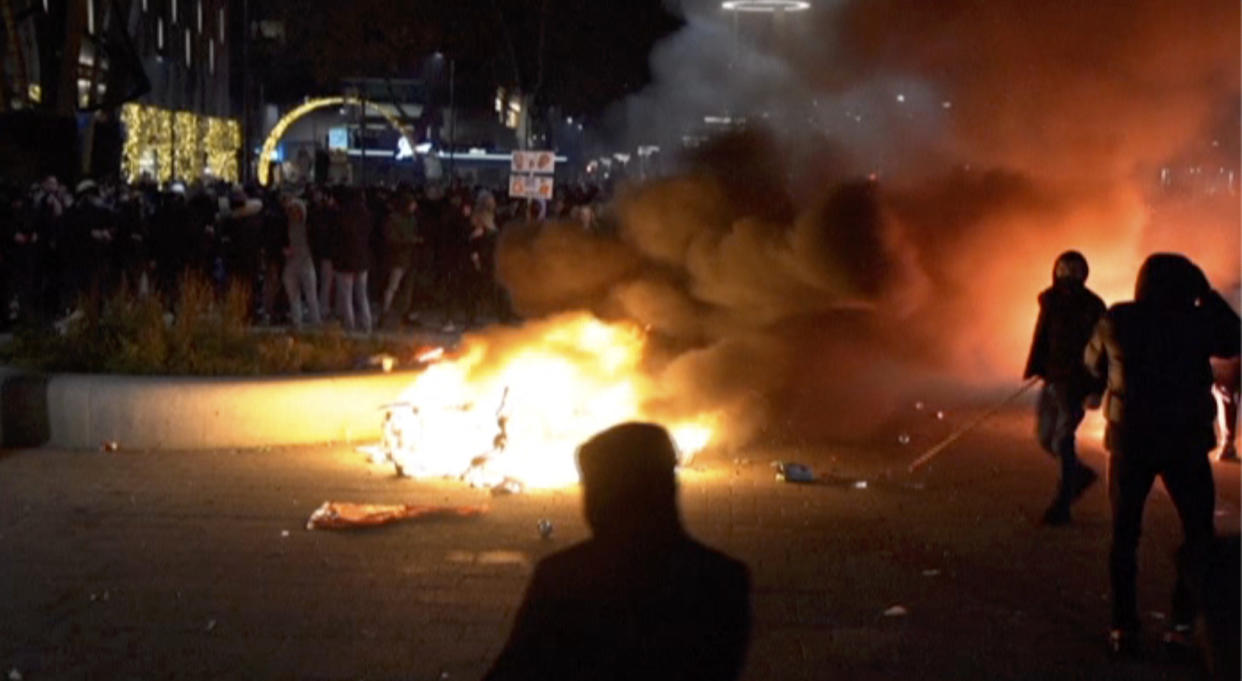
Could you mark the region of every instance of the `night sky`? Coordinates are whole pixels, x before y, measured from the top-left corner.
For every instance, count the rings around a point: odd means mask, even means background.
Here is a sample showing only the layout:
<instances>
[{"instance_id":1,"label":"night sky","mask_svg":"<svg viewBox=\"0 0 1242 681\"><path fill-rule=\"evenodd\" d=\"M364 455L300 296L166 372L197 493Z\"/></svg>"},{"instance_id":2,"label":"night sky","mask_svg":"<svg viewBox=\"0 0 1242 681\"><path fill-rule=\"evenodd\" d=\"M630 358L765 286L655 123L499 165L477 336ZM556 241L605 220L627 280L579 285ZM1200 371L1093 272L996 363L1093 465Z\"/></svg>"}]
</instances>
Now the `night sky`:
<instances>
[{"instance_id":1,"label":"night sky","mask_svg":"<svg viewBox=\"0 0 1242 681\"><path fill-rule=\"evenodd\" d=\"M569 0L462 0L450 3L408 2L401 0L270 0L259 12L286 22L288 40L284 49L274 50L265 79L281 95L297 98L309 91L330 91L340 77L361 76L411 77L426 73L426 55L440 51L456 59L459 92L467 96L486 97L497 84L519 82L523 91L537 91L541 105L556 105L569 114L596 114L628 93L641 89L650 79L647 60L653 44L681 27L681 19L667 10L662 0L635 0L622 3ZM540 77L540 23L545 21L542 83Z\"/></svg>"}]
</instances>

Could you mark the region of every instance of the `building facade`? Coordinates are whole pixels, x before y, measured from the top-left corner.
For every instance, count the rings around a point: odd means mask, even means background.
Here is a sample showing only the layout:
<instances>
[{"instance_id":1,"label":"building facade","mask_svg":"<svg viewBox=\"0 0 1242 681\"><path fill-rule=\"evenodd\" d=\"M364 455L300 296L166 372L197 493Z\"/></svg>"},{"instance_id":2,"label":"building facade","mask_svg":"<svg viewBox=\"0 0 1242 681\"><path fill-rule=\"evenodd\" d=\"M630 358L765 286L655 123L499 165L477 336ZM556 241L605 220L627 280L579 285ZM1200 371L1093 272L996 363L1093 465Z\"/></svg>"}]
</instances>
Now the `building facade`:
<instances>
[{"instance_id":1,"label":"building facade","mask_svg":"<svg viewBox=\"0 0 1242 681\"><path fill-rule=\"evenodd\" d=\"M54 125L72 120L79 172L86 174L118 174L129 180L192 181L206 176L236 180L241 136L230 92L231 55L239 34L231 0L0 0L0 114L26 125Z\"/></svg>"}]
</instances>

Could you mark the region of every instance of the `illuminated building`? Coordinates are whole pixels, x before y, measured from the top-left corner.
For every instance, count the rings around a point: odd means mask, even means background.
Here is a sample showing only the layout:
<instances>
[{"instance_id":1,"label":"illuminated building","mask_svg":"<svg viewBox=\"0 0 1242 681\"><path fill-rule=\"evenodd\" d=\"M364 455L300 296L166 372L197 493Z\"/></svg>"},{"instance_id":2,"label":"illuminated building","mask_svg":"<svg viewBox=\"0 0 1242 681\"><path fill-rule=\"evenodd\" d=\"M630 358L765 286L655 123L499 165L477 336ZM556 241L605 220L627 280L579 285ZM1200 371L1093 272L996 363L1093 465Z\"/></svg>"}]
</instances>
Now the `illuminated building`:
<instances>
[{"instance_id":1,"label":"illuminated building","mask_svg":"<svg viewBox=\"0 0 1242 681\"><path fill-rule=\"evenodd\" d=\"M0 115L6 120L40 128L54 126L59 132L40 144L62 143L67 136L79 163L55 170L64 176L120 174L131 180L144 176L161 181L198 179L205 174L231 179L237 177L237 161L227 162L225 156L238 154L240 142L230 90L230 55L241 43L232 0L0 0Z\"/></svg>"}]
</instances>

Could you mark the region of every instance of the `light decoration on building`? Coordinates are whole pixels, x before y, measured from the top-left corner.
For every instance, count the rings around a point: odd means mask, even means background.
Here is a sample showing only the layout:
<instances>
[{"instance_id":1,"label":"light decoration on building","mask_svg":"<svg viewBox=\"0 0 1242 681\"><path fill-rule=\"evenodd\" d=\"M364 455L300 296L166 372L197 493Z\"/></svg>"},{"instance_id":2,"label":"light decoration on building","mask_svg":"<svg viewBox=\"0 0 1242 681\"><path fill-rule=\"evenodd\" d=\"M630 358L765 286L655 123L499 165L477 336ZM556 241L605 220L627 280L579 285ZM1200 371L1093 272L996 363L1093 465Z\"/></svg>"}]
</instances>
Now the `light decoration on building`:
<instances>
[{"instance_id":1,"label":"light decoration on building","mask_svg":"<svg viewBox=\"0 0 1242 681\"><path fill-rule=\"evenodd\" d=\"M201 179L206 171L216 178L229 181L238 181L237 154L241 146L240 126L235 120L203 116L190 112L175 112L155 107L130 103L122 107L121 120L127 134L122 152L122 173L131 183L145 176L164 184L173 180L193 181Z\"/></svg>"},{"instance_id":2,"label":"light decoration on building","mask_svg":"<svg viewBox=\"0 0 1242 681\"><path fill-rule=\"evenodd\" d=\"M191 112L179 111L173 114L173 153L174 165L173 169L177 179L193 178L199 174L193 171L200 169L204 166L204 154L201 147L201 136L198 116Z\"/></svg>"},{"instance_id":3,"label":"light decoration on building","mask_svg":"<svg viewBox=\"0 0 1242 681\"><path fill-rule=\"evenodd\" d=\"M206 119L206 133L204 137L204 146L206 153L206 163L211 176L234 183L239 179L237 152L241 147L241 135L239 123L235 120L210 117Z\"/></svg>"},{"instance_id":4,"label":"light decoration on building","mask_svg":"<svg viewBox=\"0 0 1242 681\"><path fill-rule=\"evenodd\" d=\"M386 108L370 101L355 97L335 96L309 99L282 116L266 137L258 159L257 177L260 184L264 186L268 185L270 180L270 163L277 161L277 145L289 127L304 115L321 108L350 106L359 107L365 105L367 110L378 113L413 146L415 141L412 131L404 127L398 118Z\"/></svg>"}]
</instances>

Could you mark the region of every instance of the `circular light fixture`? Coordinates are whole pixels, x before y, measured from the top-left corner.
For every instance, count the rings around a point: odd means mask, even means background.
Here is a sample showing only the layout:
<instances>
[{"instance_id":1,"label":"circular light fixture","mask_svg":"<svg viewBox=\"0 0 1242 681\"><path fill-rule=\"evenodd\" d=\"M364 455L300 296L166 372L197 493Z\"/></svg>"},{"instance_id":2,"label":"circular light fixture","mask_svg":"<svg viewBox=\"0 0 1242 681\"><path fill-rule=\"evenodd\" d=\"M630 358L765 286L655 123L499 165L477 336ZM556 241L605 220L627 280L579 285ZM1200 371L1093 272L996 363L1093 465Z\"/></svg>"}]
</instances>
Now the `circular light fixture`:
<instances>
[{"instance_id":1,"label":"circular light fixture","mask_svg":"<svg viewBox=\"0 0 1242 681\"><path fill-rule=\"evenodd\" d=\"M737 12L757 12L766 13L803 11L810 8L810 2L806 0L726 0L721 4L722 10Z\"/></svg>"}]
</instances>

